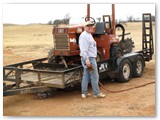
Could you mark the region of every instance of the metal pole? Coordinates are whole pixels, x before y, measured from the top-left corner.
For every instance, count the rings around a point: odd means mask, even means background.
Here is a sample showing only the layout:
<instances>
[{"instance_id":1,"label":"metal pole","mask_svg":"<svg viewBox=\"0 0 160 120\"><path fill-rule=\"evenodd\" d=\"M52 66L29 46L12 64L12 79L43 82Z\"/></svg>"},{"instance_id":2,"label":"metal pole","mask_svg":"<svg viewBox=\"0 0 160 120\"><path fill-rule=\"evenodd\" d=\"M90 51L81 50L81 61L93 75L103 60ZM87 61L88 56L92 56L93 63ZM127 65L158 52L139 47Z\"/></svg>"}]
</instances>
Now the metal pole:
<instances>
[{"instance_id":1,"label":"metal pole","mask_svg":"<svg viewBox=\"0 0 160 120\"><path fill-rule=\"evenodd\" d=\"M90 20L89 16L90 18L90 4L87 4L87 20L88 22Z\"/></svg>"},{"instance_id":2,"label":"metal pole","mask_svg":"<svg viewBox=\"0 0 160 120\"><path fill-rule=\"evenodd\" d=\"M112 34L116 35L114 34L116 34L115 29L115 6L116 5L112 4Z\"/></svg>"}]
</instances>

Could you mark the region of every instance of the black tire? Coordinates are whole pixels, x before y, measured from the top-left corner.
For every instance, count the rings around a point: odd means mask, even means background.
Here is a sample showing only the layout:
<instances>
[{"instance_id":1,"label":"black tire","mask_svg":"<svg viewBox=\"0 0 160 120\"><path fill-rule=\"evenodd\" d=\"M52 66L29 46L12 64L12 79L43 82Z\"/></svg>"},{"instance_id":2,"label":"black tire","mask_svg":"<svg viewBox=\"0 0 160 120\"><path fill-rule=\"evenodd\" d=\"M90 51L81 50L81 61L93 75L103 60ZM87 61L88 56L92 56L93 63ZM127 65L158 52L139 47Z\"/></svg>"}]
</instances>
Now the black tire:
<instances>
[{"instance_id":1,"label":"black tire","mask_svg":"<svg viewBox=\"0 0 160 120\"><path fill-rule=\"evenodd\" d=\"M117 81L123 83L127 82L131 79L132 75L132 67L131 63L128 59L124 59L120 64L119 69L118 73L119 71L119 79L118 77Z\"/></svg>"},{"instance_id":2,"label":"black tire","mask_svg":"<svg viewBox=\"0 0 160 120\"><path fill-rule=\"evenodd\" d=\"M54 63L55 57L53 53L54 52L54 48L50 49L50 51L48 53L48 63Z\"/></svg>"},{"instance_id":3,"label":"black tire","mask_svg":"<svg viewBox=\"0 0 160 120\"><path fill-rule=\"evenodd\" d=\"M137 57L134 63L133 64L133 77L141 77L143 73L144 67L144 60L141 56L137 56Z\"/></svg>"},{"instance_id":4,"label":"black tire","mask_svg":"<svg viewBox=\"0 0 160 120\"><path fill-rule=\"evenodd\" d=\"M112 45L111 49L110 50L110 58L114 58L112 59L117 58L123 56L123 53L121 48L117 45Z\"/></svg>"}]
</instances>

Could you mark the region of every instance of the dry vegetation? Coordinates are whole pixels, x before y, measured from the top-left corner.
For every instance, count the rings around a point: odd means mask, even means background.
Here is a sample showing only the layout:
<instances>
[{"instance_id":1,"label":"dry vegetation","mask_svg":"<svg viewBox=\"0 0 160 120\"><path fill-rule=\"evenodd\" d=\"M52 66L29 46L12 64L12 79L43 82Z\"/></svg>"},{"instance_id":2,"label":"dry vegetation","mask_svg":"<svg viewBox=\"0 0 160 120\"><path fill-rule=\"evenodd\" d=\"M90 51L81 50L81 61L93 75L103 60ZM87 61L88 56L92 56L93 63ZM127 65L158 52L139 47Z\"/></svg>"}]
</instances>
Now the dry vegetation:
<instances>
[{"instance_id":1,"label":"dry vegetation","mask_svg":"<svg viewBox=\"0 0 160 120\"><path fill-rule=\"evenodd\" d=\"M81 99L79 90L68 92L63 92L65 91L58 92L52 97L46 99L40 100L35 98L35 94L22 95L18 95L6 97L3 98L4 105L3 112L5 116L155 116L155 84L151 84L151 85L121 93L115 93L115 94L107 92L102 89L103 92L106 92L107 96L105 99L93 99L92 97L84 100ZM4 65L29 60L35 59L43 57L46 57L49 50L53 45L52 30L52 25L26 25L22 26L18 25L4 25L3 53ZM140 78L136 79L136 78L132 79L130 82L122 84L116 83L117 82L112 83L108 83L104 86L108 88L108 89L117 90L123 89L135 86L144 84L155 80L155 74L154 70L155 62L155 58L151 62L147 63L144 71L144 75ZM126 32L131 32L131 36L135 43L136 50L141 50L142 30L141 23L128 23L126 28ZM92 91L91 86L89 91ZM155 41L155 34L154 39Z\"/></svg>"},{"instance_id":2,"label":"dry vegetation","mask_svg":"<svg viewBox=\"0 0 160 120\"><path fill-rule=\"evenodd\" d=\"M4 52L4 65L7 64L19 62L28 60L35 59L39 58L46 57L49 50L53 45L52 28L54 27L51 25L26 25L22 26L18 25L14 25L8 26L9 25L4 25L4 40L3 44ZM14 56L14 60L13 58Z\"/></svg>"},{"instance_id":3,"label":"dry vegetation","mask_svg":"<svg viewBox=\"0 0 160 120\"><path fill-rule=\"evenodd\" d=\"M136 23L127 23L127 26L125 26L126 32L124 33L130 33L132 34L125 36L127 37L131 37L135 44L135 51L142 50L142 23L140 22ZM155 27L153 22L153 39L155 40ZM155 45L155 41L154 42ZM119 31L118 32L119 34Z\"/></svg>"}]
</instances>

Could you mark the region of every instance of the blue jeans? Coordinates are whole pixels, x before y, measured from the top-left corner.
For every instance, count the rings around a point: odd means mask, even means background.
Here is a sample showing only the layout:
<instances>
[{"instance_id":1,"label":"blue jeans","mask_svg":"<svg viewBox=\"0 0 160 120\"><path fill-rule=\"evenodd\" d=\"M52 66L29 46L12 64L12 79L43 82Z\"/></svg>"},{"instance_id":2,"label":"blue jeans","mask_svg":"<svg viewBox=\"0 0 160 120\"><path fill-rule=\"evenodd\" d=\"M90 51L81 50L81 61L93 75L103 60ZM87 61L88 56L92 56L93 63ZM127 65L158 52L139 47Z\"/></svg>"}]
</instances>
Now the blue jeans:
<instances>
[{"instance_id":1,"label":"blue jeans","mask_svg":"<svg viewBox=\"0 0 160 120\"><path fill-rule=\"evenodd\" d=\"M95 95L98 95L100 92L98 84L99 79L99 75L98 73L96 59L92 57L89 58L91 64L93 68L93 71L91 72L90 73L85 63L85 61L82 57L81 60L81 61L83 68L83 76L82 80L81 85L82 94L87 94L88 92L88 84L90 79L91 79L91 83L93 91L94 96Z\"/></svg>"}]
</instances>

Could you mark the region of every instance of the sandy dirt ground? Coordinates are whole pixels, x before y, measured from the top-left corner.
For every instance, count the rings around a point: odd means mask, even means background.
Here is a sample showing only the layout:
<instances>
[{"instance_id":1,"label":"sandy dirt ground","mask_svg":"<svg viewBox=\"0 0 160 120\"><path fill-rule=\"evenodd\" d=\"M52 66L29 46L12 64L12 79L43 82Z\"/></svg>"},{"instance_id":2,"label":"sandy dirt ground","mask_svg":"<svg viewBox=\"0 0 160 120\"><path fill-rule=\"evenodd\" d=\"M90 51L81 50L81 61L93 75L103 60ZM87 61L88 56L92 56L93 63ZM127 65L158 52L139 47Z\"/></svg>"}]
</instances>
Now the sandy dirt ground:
<instances>
[{"instance_id":1,"label":"sandy dirt ground","mask_svg":"<svg viewBox=\"0 0 160 120\"><path fill-rule=\"evenodd\" d=\"M156 95L155 84L151 84L146 86L123 92L119 93L110 93L106 91L100 87L102 92L106 93L106 98L102 99L94 99L90 97L86 99L82 99L80 89L76 89L68 91L58 91L54 93L51 97L43 99L37 99L36 94L18 95L3 97L3 115L6 116L156 116L156 103L155 99ZM47 53L52 46L52 36L51 32L52 30L52 26L46 25L30 25L22 26L8 25L4 25L3 58L3 64L5 65L18 62L35 59L47 56ZM155 81L155 55L153 60L149 62L146 62L146 67L145 67L143 76L140 78L133 78L127 83L108 82L104 82L104 86L108 89L113 90L120 90L136 86ZM141 46L141 24L137 23L127 24L127 31L129 31L133 34L132 37L136 45L136 50L140 50ZM89 92L92 93L91 85L89 88Z\"/></svg>"}]
</instances>

